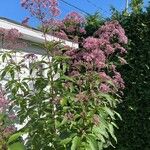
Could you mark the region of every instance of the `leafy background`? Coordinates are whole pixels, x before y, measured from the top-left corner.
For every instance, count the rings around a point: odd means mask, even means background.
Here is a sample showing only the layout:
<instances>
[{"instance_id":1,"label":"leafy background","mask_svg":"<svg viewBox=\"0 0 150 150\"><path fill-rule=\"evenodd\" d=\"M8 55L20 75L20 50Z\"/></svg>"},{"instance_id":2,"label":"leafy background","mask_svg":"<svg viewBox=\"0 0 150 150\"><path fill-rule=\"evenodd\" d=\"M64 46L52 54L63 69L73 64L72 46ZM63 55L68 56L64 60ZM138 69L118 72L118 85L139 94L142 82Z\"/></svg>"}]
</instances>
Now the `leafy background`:
<instances>
[{"instance_id":1,"label":"leafy background","mask_svg":"<svg viewBox=\"0 0 150 150\"><path fill-rule=\"evenodd\" d=\"M116 148L118 150L150 150L150 87L150 31L150 6L144 11L140 10L138 11L133 11L129 16L124 14L119 14L114 17L121 23L121 24L125 30L128 37L130 41L128 48L128 53L126 59L128 64L120 69L126 84L126 87L124 93L123 101L118 108L118 111L122 117L124 121L118 121L119 129L116 133L118 141ZM108 148L111 150L114 148Z\"/></svg>"}]
</instances>

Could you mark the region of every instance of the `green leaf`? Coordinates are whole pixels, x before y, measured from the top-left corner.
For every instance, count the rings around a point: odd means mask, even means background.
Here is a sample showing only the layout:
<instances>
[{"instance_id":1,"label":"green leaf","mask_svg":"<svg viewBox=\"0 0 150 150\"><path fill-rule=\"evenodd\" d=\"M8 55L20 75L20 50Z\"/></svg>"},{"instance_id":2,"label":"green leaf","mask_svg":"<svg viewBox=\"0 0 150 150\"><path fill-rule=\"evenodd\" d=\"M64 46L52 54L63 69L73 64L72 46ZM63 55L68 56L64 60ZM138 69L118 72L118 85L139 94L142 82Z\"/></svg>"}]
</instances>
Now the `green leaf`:
<instances>
[{"instance_id":1,"label":"green leaf","mask_svg":"<svg viewBox=\"0 0 150 150\"><path fill-rule=\"evenodd\" d=\"M2 58L2 62L5 62L5 59L10 58L12 58L11 53L7 52L5 52L4 54L3 52Z\"/></svg>"},{"instance_id":2,"label":"green leaf","mask_svg":"<svg viewBox=\"0 0 150 150\"><path fill-rule=\"evenodd\" d=\"M26 149L23 143L17 142L10 145L8 145L8 150L26 150Z\"/></svg>"},{"instance_id":3,"label":"green leaf","mask_svg":"<svg viewBox=\"0 0 150 150\"><path fill-rule=\"evenodd\" d=\"M108 124L108 131L112 137L116 142L117 144L117 139L114 133L114 128L112 124Z\"/></svg>"},{"instance_id":4,"label":"green leaf","mask_svg":"<svg viewBox=\"0 0 150 150\"><path fill-rule=\"evenodd\" d=\"M54 59L58 61L65 60L67 60L71 58L67 56L54 56Z\"/></svg>"},{"instance_id":5,"label":"green leaf","mask_svg":"<svg viewBox=\"0 0 150 150\"><path fill-rule=\"evenodd\" d=\"M74 78L69 77L64 75L64 76L61 77L61 79L70 81L75 82L73 79Z\"/></svg>"},{"instance_id":6,"label":"green leaf","mask_svg":"<svg viewBox=\"0 0 150 150\"><path fill-rule=\"evenodd\" d=\"M4 70L1 74L1 80L3 80L6 75L7 72Z\"/></svg>"},{"instance_id":7,"label":"green leaf","mask_svg":"<svg viewBox=\"0 0 150 150\"><path fill-rule=\"evenodd\" d=\"M103 150L103 143L102 142L98 142L98 144L99 150Z\"/></svg>"},{"instance_id":8,"label":"green leaf","mask_svg":"<svg viewBox=\"0 0 150 150\"><path fill-rule=\"evenodd\" d=\"M87 141L89 144L90 150L99 150L98 146L98 142L96 141L95 136L91 135L88 135L87 137Z\"/></svg>"},{"instance_id":9,"label":"green leaf","mask_svg":"<svg viewBox=\"0 0 150 150\"><path fill-rule=\"evenodd\" d=\"M65 145L69 143L72 139L70 136L69 138L68 138L61 140L60 144Z\"/></svg>"},{"instance_id":10,"label":"green leaf","mask_svg":"<svg viewBox=\"0 0 150 150\"><path fill-rule=\"evenodd\" d=\"M114 113L114 111L107 107L103 107L103 111L104 109L107 114L108 112L108 114L111 118L115 120Z\"/></svg>"},{"instance_id":11,"label":"green leaf","mask_svg":"<svg viewBox=\"0 0 150 150\"><path fill-rule=\"evenodd\" d=\"M120 114L115 111L114 113L117 115L120 120L122 120L122 118Z\"/></svg>"},{"instance_id":12,"label":"green leaf","mask_svg":"<svg viewBox=\"0 0 150 150\"><path fill-rule=\"evenodd\" d=\"M59 127L67 123L68 121L66 117L64 117L62 121L59 126Z\"/></svg>"},{"instance_id":13,"label":"green leaf","mask_svg":"<svg viewBox=\"0 0 150 150\"><path fill-rule=\"evenodd\" d=\"M67 105L67 99L66 98L62 98L60 101L61 106L63 106Z\"/></svg>"},{"instance_id":14,"label":"green leaf","mask_svg":"<svg viewBox=\"0 0 150 150\"><path fill-rule=\"evenodd\" d=\"M22 135L24 134L21 132L17 132L19 133L16 133L10 136L10 138L9 138L7 143L9 144L10 143L16 140Z\"/></svg>"},{"instance_id":15,"label":"green leaf","mask_svg":"<svg viewBox=\"0 0 150 150\"><path fill-rule=\"evenodd\" d=\"M72 141L72 143L71 150L78 150L81 140L80 137L76 136L75 136Z\"/></svg>"},{"instance_id":16,"label":"green leaf","mask_svg":"<svg viewBox=\"0 0 150 150\"><path fill-rule=\"evenodd\" d=\"M113 103L115 100L113 97L108 94L102 93L100 93L100 97L101 96L107 100L109 102L110 106L113 106Z\"/></svg>"},{"instance_id":17,"label":"green leaf","mask_svg":"<svg viewBox=\"0 0 150 150\"><path fill-rule=\"evenodd\" d=\"M119 129L119 127L113 122L110 123L116 128Z\"/></svg>"},{"instance_id":18,"label":"green leaf","mask_svg":"<svg viewBox=\"0 0 150 150\"><path fill-rule=\"evenodd\" d=\"M0 113L0 121L2 121L5 115Z\"/></svg>"},{"instance_id":19,"label":"green leaf","mask_svg":"<svg viewBox=\"0 0 150 150\"><path fill-rule=\"evenodd\" d=\"M11 78L14 79L15 75L14 69L12 67L9 71Z\"/></svg>"},{"instance_id":20,"label":"green leaf","mask_svg":"<svg viewBox=\"0 0 150 150\"><path fill-rule=\"evenodd\" d=\"M104 136L106 138L110 137L109 136L106 130L106 126L102 124L99 126L94 126L93 128L93 132L96 136L97 134L97 138L98 136L100 140L104 142L105 142Z\"/></svg>"}]
</instances>

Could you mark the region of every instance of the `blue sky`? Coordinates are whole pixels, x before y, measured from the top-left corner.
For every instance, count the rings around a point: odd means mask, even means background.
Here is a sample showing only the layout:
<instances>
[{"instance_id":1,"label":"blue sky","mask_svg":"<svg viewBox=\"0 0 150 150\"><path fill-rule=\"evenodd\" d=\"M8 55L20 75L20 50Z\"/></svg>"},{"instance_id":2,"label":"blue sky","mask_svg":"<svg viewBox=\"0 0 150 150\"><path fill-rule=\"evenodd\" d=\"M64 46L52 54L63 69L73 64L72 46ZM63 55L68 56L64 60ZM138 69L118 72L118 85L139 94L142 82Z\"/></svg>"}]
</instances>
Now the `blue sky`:
<instances>
[{"instance_id":1,"label":"blue sky","mask_svg":"<svg viewBox=\"0 0 150 150\"><path fill-rule=\"evenodd\" d=\"M125 5L125 0L64 0L71 4L76 6L85 11L89 13L93 13L96 11L100 11L103 16L109 16L110 14L110 6L114 6L116 9L120 10L124 9ZM0 15L1 17L5 17L20 22L26 17L29 16L28 12L21 7L20 4L20 0L1 0L0 4L1 6L0 11ZM78 11L76 9L67 5L63 3L59 0L57 0L61 3L59 3L61 10L61 17L65 16L68 12L74 11ZM37 24L37 22L34 18L30 19L30 25L32 26L36 26ZM146 6L147 5L149 0L144 0L144 6ZM93 3L93 5L88 2L89 1Z\"/></svg>"}]
</instances>

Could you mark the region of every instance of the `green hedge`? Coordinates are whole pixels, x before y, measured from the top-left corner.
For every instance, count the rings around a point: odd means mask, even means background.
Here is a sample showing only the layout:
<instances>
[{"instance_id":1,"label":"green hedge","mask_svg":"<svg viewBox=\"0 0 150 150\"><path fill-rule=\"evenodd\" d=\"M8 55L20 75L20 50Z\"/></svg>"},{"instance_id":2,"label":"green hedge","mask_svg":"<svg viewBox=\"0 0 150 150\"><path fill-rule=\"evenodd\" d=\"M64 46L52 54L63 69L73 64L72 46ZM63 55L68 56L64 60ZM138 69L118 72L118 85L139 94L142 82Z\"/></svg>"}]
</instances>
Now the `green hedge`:
<instances>
[{"instance_id":1,"label":"green hedge","mask_svg":"<svg viewBox=\"0 0 150 150\"><path fill-rule=\"evenodd\" d=\"M121 15L116 18L121 21L120 22L125 30L128 37L130 41L129 44L127 58L128 64L119 69L122 74L126 84L126 88L124 92L123 101L119 106L118 111L121 115L124 121L118 121L119 129L116 134L117 134L118 143L116 147L117 150L150 150L150 6L145 12L133 13L127 16ZM114 148L110 148L111 150Z\"/></svg>"}]
</instances>

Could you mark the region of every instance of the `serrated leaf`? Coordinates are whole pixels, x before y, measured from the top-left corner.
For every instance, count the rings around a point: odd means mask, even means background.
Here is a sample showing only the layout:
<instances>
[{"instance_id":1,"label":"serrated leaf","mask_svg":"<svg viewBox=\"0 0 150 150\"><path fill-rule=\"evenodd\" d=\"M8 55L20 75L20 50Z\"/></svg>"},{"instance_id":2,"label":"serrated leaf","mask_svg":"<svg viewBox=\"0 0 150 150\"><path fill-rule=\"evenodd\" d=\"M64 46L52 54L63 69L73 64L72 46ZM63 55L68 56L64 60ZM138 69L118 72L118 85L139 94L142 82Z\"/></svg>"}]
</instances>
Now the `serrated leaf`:
<instances>
[{"instance_id":1,"label":"serrated leaf","mask_svg":"<svg viewBox=\"0 0 150 150\"><path fill-rule=\"evenodd\" d=\"M88 135L87 137L87 141L89 145L90 149L91 150L98 150L98 143L95 138L96 137L92 135Z\"/></svg>"},{"instance_id":2,"label":"serrated leaf","mask_svg":"<svg viewBox=\"0 0 150 150\"><path fill-rule=\"evenodd\" d=\"M113 106L114 102L116 101L113 97L108 94L102 93L100 93L100 97L101 96L107 100L109 102L110 106Z\"/></svg>"},{"instance_id":3,"label":"serrated leaf","mask_svg":"<svg viewBox=\"0 0 150 150\"><path fill-rule=\"evenodd\" d=\"M71 150L78 150L78 148L80 145L81 140L80 137L76 136L75 136L72 141L72 143Z\"/></svg>"},{"instance_id":4,"label":"serrated leaf","mask_svg":"<svg viewBox=\"0 0 150 150\"><path fill-rule=\"evenodd\" d=\"M108 112L108 114L111 118L115 120L114 113L114 111L107 107L103 107L103 111L104 109L107 114Z\"/></svg>"},{"instance_id":5,"label":"serrated leaf","mask_svg":"<svg viewBox=\"0 0 150 150\"><path fill-rule=\"evenodd\" d=\"M101 140L101 136L102 136L106 138L110 137L109 136L106 130L106 127L105 126L101 124L100 126L94 126L93 129L93 133L99 137L101 141L105 140L102 138Z\"/></svg>"},{"instance_id":6,"label":"serrated leaf","mask_svg":"<svg viewBox=\"0 0 150 150\"><path fill-rule=\"evenodd\" d=\"M117 139L114 133L114 128L112 124L108 124L108 131L112 137L116 142L117 144Z\"/></svg>"}]
</instances>

